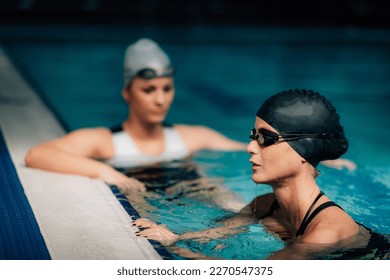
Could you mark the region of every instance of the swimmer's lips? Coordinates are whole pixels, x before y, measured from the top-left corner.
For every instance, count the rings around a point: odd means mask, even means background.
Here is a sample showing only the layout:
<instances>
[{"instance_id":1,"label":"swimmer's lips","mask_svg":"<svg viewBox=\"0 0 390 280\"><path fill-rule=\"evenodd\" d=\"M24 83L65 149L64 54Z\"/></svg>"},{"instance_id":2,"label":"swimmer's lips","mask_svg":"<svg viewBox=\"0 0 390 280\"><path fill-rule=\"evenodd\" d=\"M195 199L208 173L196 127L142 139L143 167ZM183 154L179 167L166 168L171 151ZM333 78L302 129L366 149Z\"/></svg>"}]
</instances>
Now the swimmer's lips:
<instances>
[{"instance_id":1,"label":"swimmer's lips","mask_svg":"<svg viewBox=\"0 0 390 280\"><path fill-rule=\"evenodd\" d=\"M168 111L166 110L162 110L160 111L156 111L150 112L154 115L161 116L165 116L166 115Z\"/></svg>"},{"instance_id":2,"label":"swimmer's lips","mask_svg":"<svg viewBox=\"0 0 390 280\"><path fill-rule=\"evenodd\" d=\"M252 161L250 161L252 169L256 169L261 167L261 165L256 163Z\"/></svg>"}]
</instances>

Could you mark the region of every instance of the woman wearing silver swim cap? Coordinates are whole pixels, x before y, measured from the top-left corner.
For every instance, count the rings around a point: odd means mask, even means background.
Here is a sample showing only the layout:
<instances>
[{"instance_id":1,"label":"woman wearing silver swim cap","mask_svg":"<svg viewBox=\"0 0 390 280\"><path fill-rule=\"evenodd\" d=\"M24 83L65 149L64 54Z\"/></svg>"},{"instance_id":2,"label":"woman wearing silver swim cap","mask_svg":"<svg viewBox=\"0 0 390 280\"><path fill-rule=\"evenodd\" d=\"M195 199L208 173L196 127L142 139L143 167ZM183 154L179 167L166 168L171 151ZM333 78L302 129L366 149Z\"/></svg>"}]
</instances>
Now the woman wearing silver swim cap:
<instances>
[{"instance_id":1,"label":"woman wearing silver swim cap","mask_svg":"<svg viewBox=\"0 0 390 280\"><path fill-rule=\"evenodd\" d=\"M129 116L122 124L118 131L114 132L106 128L94 128L82 129L72 132L65 136L42 144L32 148L27 154L25 159L27 166L51 171L82 175L101 179L110 184L114 184L121 188L145 190L144 184L133 178L129 178L112 167L115 166L136 166L177 159L185 157L201 149L222 150L241 150L245 148L245 144L230 139L208 127L184 125L164 126L163 122L168 112L175 93L172 67L168 56L155 42L149 39L141 39L127 48L124 61L124 84L122 95L129 108Z\"/></svg>"},{"instance_id":2,"label":"woman wearing silver swim cap","mask_svg":"<svg viewBox=\"0 0 390 280\"><path fill-rule=\"evenodd\" d=\"M339 117L331 103L322 96L310 90L289 90L275 95L270 98L261 106L256 115L254 127L251 131L250 142L247 147L247 151L250 155L250 162L252 170L252 180L257 184L266 184L272 187L273 192L258 197L245 207L235 216L222 221L223 226L199 232L191 232L178 236L165 228L145 219L137 220L134 225L145 228L138 235L159 241L163 244L169 245L179 240L192 239L200 239L204 241L208 239L220 238L226 235L233 235L244 226L260 221L265 228L285 241L287 246L282 250L271 254L270 259L307 259L316 258L343 249L365 247L372 236L370 230L357 223L340 207L329 199L320 189L315 180L318 173L316 169L317 164L324 160L336 159L346 152L348 148L348 142L339 121ZM388 250L390 244L385 242L384 249Z\"/></svg>"}]
</instances>

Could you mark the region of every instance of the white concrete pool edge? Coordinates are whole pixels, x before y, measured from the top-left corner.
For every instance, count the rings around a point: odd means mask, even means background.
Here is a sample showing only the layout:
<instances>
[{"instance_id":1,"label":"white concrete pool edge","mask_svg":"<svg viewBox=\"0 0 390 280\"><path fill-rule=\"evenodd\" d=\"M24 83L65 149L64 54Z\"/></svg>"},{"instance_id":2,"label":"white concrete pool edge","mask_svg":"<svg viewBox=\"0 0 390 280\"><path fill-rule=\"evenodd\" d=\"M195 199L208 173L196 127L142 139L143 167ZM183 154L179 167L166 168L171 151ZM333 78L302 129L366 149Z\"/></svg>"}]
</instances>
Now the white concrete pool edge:
<instances>
[{"instance_id":1,"label":"white concrete pool edge","mask_svg":"<svg viewBox=\"0 0 390 280\"><path fill-rule=\"evenodd\" d=\"M43 103L35 92L24 80L12 64L0 44L0 127L21 183L35 216L49 252L52 259L79 260L83 259L126 260L133 259L138 260L161 259L161 257L146 239L140 239L135 236L135 230L131 225L131 219L106 184L100 180L77 176L60 174L27 168L24 163L24 158L29 148L37 144L63 135L65 132L55 117Z\"/></svg>"}]
</instances>

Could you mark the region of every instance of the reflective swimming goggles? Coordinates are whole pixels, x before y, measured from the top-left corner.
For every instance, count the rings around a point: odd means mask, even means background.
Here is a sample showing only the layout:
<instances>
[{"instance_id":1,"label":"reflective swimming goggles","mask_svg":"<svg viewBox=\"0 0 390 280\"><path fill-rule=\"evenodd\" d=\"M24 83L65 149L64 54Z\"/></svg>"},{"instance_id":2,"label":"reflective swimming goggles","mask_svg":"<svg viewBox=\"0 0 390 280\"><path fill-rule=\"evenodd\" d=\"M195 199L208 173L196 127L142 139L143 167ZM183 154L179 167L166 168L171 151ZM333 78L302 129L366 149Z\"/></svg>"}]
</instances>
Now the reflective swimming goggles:
<instances>
[{"instance_id":1,"label":"reflective swimming goggles","mask_svg":"<svg viewBox=\"0 0 390 280\"><path fill-rule=\"evenodd\" d=\"M173 76L174 70L172 67L169 67L160 72L155 70L156 69L149 68L145 68L138 71L137 72L135 75L143 79L149 80L152 79L159 77L169 77Z\"/></svg>"},{"instance_id":2,"label":"reflective swimming goggles","mask_svg":"<svg viewBox=\"0 0 390 280\"><path fill-rule=\"evenodd\" d=\"M252 140L256 140L259 145L264 146L269 146L274 144L278 142L282 142L291 141L307 138L326 138L329 136L325 133L309 134L278 134L265 129L259 129L257 132L255 128L254 127L251 131L249 138Z\"/></svg>"}]
</instances>

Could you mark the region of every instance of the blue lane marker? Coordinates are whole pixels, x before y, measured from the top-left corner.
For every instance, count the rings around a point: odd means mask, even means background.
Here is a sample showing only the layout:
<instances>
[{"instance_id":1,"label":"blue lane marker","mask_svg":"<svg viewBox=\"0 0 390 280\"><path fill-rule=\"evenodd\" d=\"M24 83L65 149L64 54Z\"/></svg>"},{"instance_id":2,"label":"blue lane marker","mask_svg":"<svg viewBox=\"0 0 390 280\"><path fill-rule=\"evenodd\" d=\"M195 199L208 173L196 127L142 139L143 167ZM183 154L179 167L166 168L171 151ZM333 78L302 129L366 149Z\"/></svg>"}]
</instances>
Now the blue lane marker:
<instances>
[{"instance_id":1,"label":"blue lane marker","mask_svg":"<svg viewBox=\"0 0 390 280\"><path fill-rule=\"evenodd\" d=\"M30 205L25 194L6 146L2 133L0 132L0 259L17 260L44 260L51 259L45 243Z\"/></svg>"}]
</instances>

